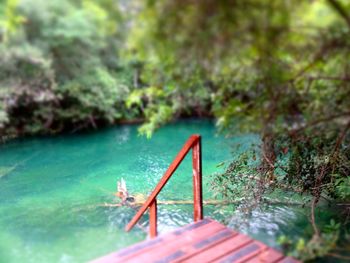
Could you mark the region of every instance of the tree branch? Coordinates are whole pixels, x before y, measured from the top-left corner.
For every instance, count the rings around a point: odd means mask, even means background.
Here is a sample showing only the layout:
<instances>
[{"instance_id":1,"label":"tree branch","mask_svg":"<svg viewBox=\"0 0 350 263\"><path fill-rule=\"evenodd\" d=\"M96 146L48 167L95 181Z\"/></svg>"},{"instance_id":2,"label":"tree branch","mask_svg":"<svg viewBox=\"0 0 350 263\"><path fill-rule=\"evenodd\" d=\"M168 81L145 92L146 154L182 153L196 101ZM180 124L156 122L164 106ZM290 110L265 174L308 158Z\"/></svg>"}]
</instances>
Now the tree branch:
<instances>
[{"instance_id":1,"label":"tree branch","mask_svg":"<svg viewBox=\"0 0 350 263\"><path fill-rule=\"evenodd\" d=\"M315 208L317 201L317 197L314 196L311 203L311 222L314 232L314 233L318 238L320 235L320 233L318 228L316 224L315 217Z\"/></svg>"},{"instance_id":2,"label":"tree branch","mask_svg":"<svg viewBox=\"0 0 350 263\"><path fill-rule=\"evenodd\" d=\"M340 146L346 135L348 130L350 129L350 121L349 121L344 129L340 134L337 139L333 152L333 157L336 153L337 155L338 149L339 151Z\"/></svg>"},{"instance_id":3,"label":"tree branch","mask_svg":"<svg viewBox=\"0 0 350 263\"><path fill-rule=\"evenodd\" d=\"M335 11L344 19L350 29L350 16L347 12L345 8L343 7L341 3L340 3L336 0L328 0L328 2Z\"/></svg>"},{"instance_id":4,"label":"tree branch","mask_svg":"<svg viewBox=\"0 0 350 263\"><path fill-rule=\"evenodd\" d=\"M332 120L340 118L350 116L350 112L340 112L342 113L332 115L319 119L313 121L307 124L302 126L295 129L289 130L288 133L290 134L294 134L299 132L305 129L319 124L325 122L334 121Z\"/></svg>"}]
</instances>

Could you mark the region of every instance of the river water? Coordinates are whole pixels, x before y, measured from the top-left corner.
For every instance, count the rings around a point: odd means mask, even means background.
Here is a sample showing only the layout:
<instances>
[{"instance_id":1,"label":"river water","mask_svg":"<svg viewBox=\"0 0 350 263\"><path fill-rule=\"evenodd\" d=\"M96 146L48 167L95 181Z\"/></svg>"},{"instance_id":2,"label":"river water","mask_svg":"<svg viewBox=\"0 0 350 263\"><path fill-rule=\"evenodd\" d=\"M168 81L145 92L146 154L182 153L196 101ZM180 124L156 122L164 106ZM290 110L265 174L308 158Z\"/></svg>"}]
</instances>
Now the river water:
<instances>
[{"instance_id":1,"label":"river water","mask_svg":"<svg viewBox=\"0 0 350 263\"><path fill-rule=\"evenodd\" d=\"M141 228L137 227L129 233L124 232L124 227L135 213L134 209L127 207L103 207L105 203L114 203L118 201L114 194L117 180L124 178L131 193L148 195L152 190L188 137L194 133L202 134L203 158L204 199L212 199L210 188L210 175L221 170L217 165L237 154L234 146L239 144L243 150L258 141L258 137L250 134L237 136L228 139L216 134L215 127L211 121L190 120L168 125L157 131L151 139L138 136L136 125L125 125L88 133L50 137L30 138L12 141L0 146L0 262L85 262L147 238L147 234ZM278 248L276 241L278 236L284 234L303 235L307 221L304 209L297 207L275 206L262 210L253 211L249 221L238 225L240 230ZM158 200L192 200L191 158L190 154L182 164L161 193ZM158 209L159 231L163 233L192 221L192 205L160 205ZM214 207L206 205L204 215L220 220L225 217ZM141 223L147 228L148 219L145 215ZM232 211L233 207L227 207L227 211Z\"/></svg>"}]
</instances>

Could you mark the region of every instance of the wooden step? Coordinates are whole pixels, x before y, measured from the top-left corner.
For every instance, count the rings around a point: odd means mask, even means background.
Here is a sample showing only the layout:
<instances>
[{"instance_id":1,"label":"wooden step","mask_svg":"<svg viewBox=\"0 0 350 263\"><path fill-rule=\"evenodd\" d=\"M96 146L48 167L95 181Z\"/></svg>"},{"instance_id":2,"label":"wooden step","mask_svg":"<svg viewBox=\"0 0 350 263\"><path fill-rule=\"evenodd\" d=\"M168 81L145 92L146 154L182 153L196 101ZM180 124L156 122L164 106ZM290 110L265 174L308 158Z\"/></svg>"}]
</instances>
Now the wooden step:
<instances>
[{"instance_id":1,"label":"wooden step","mask_svg":"<svg viewBox=\"0 0 350 263\"><path fill-rule=\"evenodd\" d=\"M129 247L102 257L93 261L93 263L128 262L139 262L143 263L152 262L160 263L177 262L196 262L200 263L209 262L247 262L251 263L262 262L279 262L290 263L300 262L292 258L287 257L270 247L245 235L238 233L211 219L207 218L198 222L190 224L186 226L166 234L161 235L156 238L144 241Z\"/></svg>"}]
</instances>

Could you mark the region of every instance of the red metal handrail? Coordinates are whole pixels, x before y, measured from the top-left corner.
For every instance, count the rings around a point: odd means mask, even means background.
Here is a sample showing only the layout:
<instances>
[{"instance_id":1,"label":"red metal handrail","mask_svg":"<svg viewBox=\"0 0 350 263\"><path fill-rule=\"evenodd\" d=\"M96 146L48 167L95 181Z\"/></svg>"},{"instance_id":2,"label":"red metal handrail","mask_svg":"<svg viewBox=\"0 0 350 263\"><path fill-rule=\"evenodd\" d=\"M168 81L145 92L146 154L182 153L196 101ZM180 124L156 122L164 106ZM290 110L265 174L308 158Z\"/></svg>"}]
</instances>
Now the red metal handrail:
<instances>
[{"instance_id":1,"label":"red metal handrail","mask_svg":"<svg viewBox=\"0 0 350 263\"><path fill-rule=\"evenodd\" d=\"M194 222L201 220L203 217L202 185L202 178L201 155L201 135L192 135L187 141L175 158L149 197L126 227L125 230L129 232L146 211L149 207L150 215L150 237L152 238L157 236L157 196L173 174L176 170L191 148L192 150L193 181L194 212Z\"/></svg>"}]
</instances>

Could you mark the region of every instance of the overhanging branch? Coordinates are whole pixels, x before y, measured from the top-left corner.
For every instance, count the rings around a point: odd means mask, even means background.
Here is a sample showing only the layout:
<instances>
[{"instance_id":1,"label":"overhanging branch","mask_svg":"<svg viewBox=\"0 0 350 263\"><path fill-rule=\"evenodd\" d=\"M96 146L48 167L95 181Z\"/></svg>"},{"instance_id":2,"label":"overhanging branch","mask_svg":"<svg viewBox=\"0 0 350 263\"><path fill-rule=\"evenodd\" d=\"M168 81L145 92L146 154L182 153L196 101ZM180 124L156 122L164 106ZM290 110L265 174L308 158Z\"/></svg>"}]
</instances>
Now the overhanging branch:
<instances>
[{"instance_id":1,"label":"overhanging branch","mask_svg":"<svg viewBox=\"0 0 350 263\"><path fill-rule=\"evenodd\" d=\"M340 3L336 0L328 0L328 2L333 9L345 20L350 30L350 16L347 12L345 8L343 7L341 3Z\"/></svg>"}]
</instances>

